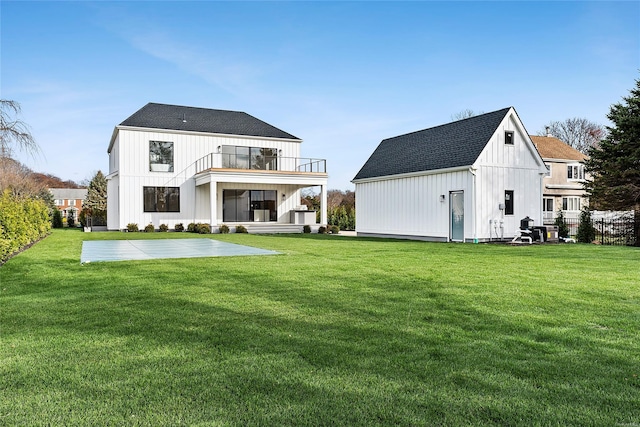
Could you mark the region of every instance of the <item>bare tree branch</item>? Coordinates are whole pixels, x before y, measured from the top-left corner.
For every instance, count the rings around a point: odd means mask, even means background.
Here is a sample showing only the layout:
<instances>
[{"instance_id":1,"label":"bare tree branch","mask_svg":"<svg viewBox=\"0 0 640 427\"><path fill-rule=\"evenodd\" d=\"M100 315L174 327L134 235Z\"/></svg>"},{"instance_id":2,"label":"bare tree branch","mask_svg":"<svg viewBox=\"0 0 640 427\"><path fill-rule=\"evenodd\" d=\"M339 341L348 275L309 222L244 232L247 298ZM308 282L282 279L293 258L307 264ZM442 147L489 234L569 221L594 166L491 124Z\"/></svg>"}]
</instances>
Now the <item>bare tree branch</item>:
<instances>
[{"instance_id":1,"label":"bare tree branch","mask_svg":"<svg viewBox=\"0 0 640 427\"><path fill-rule=\"evenodd\" d=\"M34 156L40 152L40 148L31 134L28 125L17 117L21 114L21 109L20 104L15 101L7 100L0 100L0 157L11 157L15 146L20 150L28 153Z\"/></svg>"},{"instance_id":2,"label":"bare tree branch","mask_svg":"<svg viewBox=\"0 0 640 427\"><path fill-rule=\"evenodd\" d=\"M550 134L581 152L586 154L589 148L593 147L597 147L601 140L605 138L607 134L606 128L585 118L579 118L575 117L561 121L552 121L542 130L538 131L538 135L543 136Z\"/></svg>"}]
</instances>

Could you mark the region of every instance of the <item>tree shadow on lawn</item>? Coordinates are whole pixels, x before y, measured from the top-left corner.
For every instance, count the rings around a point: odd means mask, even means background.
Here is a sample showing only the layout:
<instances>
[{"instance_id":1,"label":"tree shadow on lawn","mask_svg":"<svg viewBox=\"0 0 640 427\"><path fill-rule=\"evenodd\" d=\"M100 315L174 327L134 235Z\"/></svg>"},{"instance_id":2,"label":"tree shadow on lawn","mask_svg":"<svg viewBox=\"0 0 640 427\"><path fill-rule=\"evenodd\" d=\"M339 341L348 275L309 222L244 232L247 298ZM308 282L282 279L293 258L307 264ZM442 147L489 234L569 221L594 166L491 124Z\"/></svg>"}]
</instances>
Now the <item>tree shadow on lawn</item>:
<instances>
[{"instance_id":1,"label":"tree shadow on lawn","mask_svg":"<svg viewBox=\"0 0 640 427\"><path fill-rule=\"evenodd\" d=\"M47 410L64 420L64 411L84 412L87 419L116 421L131 413L141 422L218 422L236 424L298 424L320 420L320 424L456 424L470 422L508 423L518 419L533 419L544 423L581 424L596 420L616 422L640 415L633 403L633 387L618 384L636 367L623 346L604 346L601 332L587 334L576 325L558 325L494 314L462 296L450 294L443 285L427 281L417 288L414 279L399 277L392 287L374 272L364 281L368 286L327 283L325 287L291 283L271 278L257 284L255 273L238 270L212 272L211 279L185 280L194 263L176 263L172 274L162 279L180 283L179 289L154 277L152 262L132 265L136 284L118 289L112 284L74 286L66 295L39 293L30 310L13 310L2 315L8 343L13 335L34 342L31 352L20 354L23 344L8 352L12 357L46 365L46 369L23 372L18 366L6 367L16 381L4 391L28 402L45 388L59 398L48 403ZM52 286L44 279L33 283L35 290ZM118 268L100 267L99 272L116 272Z\"/></svg>"}]
</instances>

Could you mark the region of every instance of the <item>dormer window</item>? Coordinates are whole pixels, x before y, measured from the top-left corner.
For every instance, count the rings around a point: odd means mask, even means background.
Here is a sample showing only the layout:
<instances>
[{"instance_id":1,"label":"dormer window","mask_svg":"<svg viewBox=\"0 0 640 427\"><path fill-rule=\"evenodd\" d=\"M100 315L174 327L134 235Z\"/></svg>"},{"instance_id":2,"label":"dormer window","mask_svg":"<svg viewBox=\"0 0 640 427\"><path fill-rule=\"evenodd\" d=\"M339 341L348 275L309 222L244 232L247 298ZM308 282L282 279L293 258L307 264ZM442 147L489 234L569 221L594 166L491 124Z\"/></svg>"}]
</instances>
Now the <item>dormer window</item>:
<instances>
[{"instance_id":1,"label":"dormer window","mask_svg":"<svg viewBox=\"0 0 640 427\"><path fill-rule=\"evenodd\" d=\"M505 131L505 145L514 145L514 132L512 131Z\"/></svg>"},{"instance_id":2,"label":"dormer window","mask_svg":"<svg viewBox=\"0 0 640 427\"><path fill-rule=\"evenodd\" d=\"M579 180L584 180L584 165L576 163L577 164L571 164L567 165L567 176L568 180L576 181Z\"/></svg>"}]
</instances>

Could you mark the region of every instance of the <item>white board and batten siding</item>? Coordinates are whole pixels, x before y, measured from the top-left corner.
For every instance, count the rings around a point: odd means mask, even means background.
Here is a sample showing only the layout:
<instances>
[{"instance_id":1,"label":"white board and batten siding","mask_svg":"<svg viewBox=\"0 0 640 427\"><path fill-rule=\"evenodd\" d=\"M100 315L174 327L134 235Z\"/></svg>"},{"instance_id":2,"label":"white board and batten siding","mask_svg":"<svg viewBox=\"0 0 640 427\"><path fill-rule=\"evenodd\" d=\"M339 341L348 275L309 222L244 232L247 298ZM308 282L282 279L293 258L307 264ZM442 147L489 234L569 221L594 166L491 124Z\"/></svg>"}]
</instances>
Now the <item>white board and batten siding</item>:
<instances>
[{"instance_id":1,"label":"white board and batten siding","mask_svg":"<svg viewBox=\"0 0 640 427\"><path fill-rule=\"evenodd\" d=\"M542 180L546 169L540 156L515 112L512 108L497 128L478 157L473 164L453 169L432 170L403 175L387 176L356 180L356 227L359 235L417 238L427 240L446 241L450 239L451 214L450 201L451 192L464 191L464 241L487 241L498 237L509 238L514 236L522 218L528 216L534 220L536 225L542 225ZM512 190L514 194L513 215L506 215L503 209L506 190ZM505 131L513 131L514 145L505 144Z\"/></svg>"},{"instance_id":2,"label":"white board and batten siding","mask_svg":"<svg viewBox=\"0 0 640 427\"><path fill-rule=\"evenodd\" d=\"M505 118L474 164L477 170L475 187L476 195L476 210L475 217L478 239L496 238L496 230L489 221L498 221L497 231L504 237L513 237L520 224L520 220L527 216L534 219L536 225L542 225L542 182L544 171L544 164L523 126L513 111ZM514 194L514 215L505 215L503 210L499 209L500 204L504 204L505 190L512 190ZM514 145L504 144L504 135L506 131L514 131Z\"/></svg>"},{"instance_id":3,"label":"white board and batten siding","mask_svg":"<svg viewBox=\"0 0 640 427\"><path fill-rule=\"evenodd\" d=\"M471 206L471 178L468 168L461 170L446 172L416 174L409 176L356 182L356 215L357 233L365 235L390 235L398 237L424 238L428 240L449 240L449 191L465 191L465 206ZM471 215L466 215L465 220L465 230L471 227ZM444 194L444 200L440 199Z\"/></svg>"},{"instance_id":4,"label":"white board and batten siding","mask_svg":"<svg viewBox=\"0 0 640 427\"><path fill-rule=\"evenodd\" d=\"M196 205L196 190L201 204L207 199L202 189L197 189L194 178L196 171L195 162L212 153L218 153L218 146L229 145L277 149L281 157L300 157L300 141L270 138L207 134L196 132L182 132L119 127L110 148L110 160L108 214L108 229L126 229L128 223L134 223L141 227L151 223L157 228L161 224L166 224L172 227L177 223L185 223L186 218L195 222L209 222L209 215L200 215L204 207ZM160 213L143 212L143 188L146 186L180 187L180 196L181 204L179 213L164 212ZM158 172L150 171L149 162L149 141L173 142L174 168L173 172ZM290 191L291 200L295 199L294 191ZM289 197L284 202L290 205ZM219 190L221 200L222 186ZM219 203L220 217L222 207Z\"/></svg>"}]
</instances>

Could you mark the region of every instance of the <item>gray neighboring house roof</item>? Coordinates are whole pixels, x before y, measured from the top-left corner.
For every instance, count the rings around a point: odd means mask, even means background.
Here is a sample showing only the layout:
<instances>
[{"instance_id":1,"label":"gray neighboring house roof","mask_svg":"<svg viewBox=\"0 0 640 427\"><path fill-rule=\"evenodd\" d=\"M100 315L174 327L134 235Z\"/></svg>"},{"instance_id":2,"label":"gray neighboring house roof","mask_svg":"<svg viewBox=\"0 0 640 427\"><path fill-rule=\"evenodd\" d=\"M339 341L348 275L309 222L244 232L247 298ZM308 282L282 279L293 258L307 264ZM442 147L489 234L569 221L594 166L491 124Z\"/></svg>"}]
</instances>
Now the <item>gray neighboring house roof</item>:
<instances>
[{"instance_id":1,"label":"gray neighboring house roof","mask_svg":"<svg viewBox=\"0 0 640 427\"><path fill-rule=\"evenodd\" d=\"M149 103L121 123L120 126L187 131L222 134L278 138L300 140L296 137L254 117L246 113L241 112L153 103Z\"/></svg>"},{"instance_id":2,"label":"gray neighboring house roof","mask_svg":"<svg viewBox=\"0 0 640 427\"><path fill-rule=\"evenodd\" d=\"M88 189L81 189L59 188L50 188L49 190L53 196L54 199L66 199L73 200L82 199L82 200L86 199L88 193Z\"/></svg>"},{"instance_id":3,"label":"gray neighboring house roof","mask_svg":"<svg viewBox=\"0 0 640 427\"><path fill-rule=\"evenodd\" d=\"M510 107L503 109L415 132L386 139L382 141L357 174L354 180L466 166L470 166L475 162L510 109Z\"/></svg>"}]
</instances>

